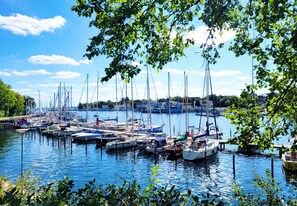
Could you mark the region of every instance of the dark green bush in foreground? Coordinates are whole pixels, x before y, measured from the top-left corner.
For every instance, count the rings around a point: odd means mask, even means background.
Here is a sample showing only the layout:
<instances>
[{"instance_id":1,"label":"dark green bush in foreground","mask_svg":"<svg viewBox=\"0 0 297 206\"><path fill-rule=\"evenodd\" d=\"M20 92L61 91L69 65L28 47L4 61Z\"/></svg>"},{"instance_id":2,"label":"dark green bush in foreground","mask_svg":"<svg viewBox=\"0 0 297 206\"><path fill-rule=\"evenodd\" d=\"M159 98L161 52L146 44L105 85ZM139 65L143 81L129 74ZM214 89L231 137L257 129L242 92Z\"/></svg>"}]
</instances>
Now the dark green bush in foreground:
<instances>
[{"instance_id":1,"label":"dark green bush in foreground","mask_svg":"<svg viewBox=\"0 0 297 206\"><path fill-rule=\"evenodd\" d=\"M190 190L183 192L173 186L155 187L158 181L155 177L157 168L153 168L152 179L149 179L149 184L144 190L139 186L136 181L129 182L125 181L119 186L112 184L104 187L95 185L95 180L91 181L82 188L74 191L74 185L73 180L66 178L57 182L42 186L37 185L37 179L29 180L29 173L22 179L17 181L15 184L5 188L2 183L7 181L4 176L0 180L0 205L117 205L121 206L132 205L208 205L297 205L296 195L294 190L291 195L285 196L268 172L267 181L260 177L256 177L254 184L258 189L256 193L252 193L244 194L243 190L235 185L233 197L227 202L223 202L219 197L215 197L206 199L199 199L197 195L191 194Z\"/></svg>"}]
</instances>

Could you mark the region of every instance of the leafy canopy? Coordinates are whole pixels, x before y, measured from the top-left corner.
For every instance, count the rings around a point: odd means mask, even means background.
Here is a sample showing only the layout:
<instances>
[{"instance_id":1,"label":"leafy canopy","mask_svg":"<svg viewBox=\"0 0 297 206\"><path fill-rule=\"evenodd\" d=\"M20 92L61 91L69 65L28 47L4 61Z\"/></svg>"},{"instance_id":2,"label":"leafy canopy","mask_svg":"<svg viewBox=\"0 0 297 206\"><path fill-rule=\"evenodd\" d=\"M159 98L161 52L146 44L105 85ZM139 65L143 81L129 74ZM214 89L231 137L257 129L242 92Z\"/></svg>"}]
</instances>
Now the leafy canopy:
<instances>
[{"instance_id":1,"label":"leafy canopy","mask_svg":"<svg viewBox=\"0 0 297 206\"><path fill-rule=\"evenodd\" d=\"M118 72L123 79L129 80L140 72L140 67L132 63L137 61L143 64L151 65L155 69L160 70L169 62L176 61L184 55L184 50L194 44L194 40L183 38L187 33L193 31L199 22L203 22L208 28L209 35L205 43L201 47L203 57L211 63L215 63L219 57L219 48L224 44L216 45L214 32L232 29L236 31L236 35L229 49L234 52L236 56L249 55L253 58L253 68L255 75L255 84L247 86L235 104L230 108L230 112L237 115L228 116L237 127L236 142L243 145L250 143L255 143L265 149L270 148L274 140L284 135L290 134L292 136L296 134L297 93L296 82L297 76L296 67L297 57L296 53L297 41L296 15L297 7L297 0L251 0L247 1L231 0L186 0L182 1L170 0L77 0L77 4L71 8L79 15L91 18L90 27L98 28L98 34L90 39L85 55L90 59L100 55L106 56L110 61L109 67L105 68L106 74L102 81L107 81ZM262 89L269 91L264 104L260 104L256 94ZM260 111L267 111L267 119L260 116Z\"/></svg>"},{"instance_id":2,"label":"leafy canopy","mask_svg":"<svg viewBox=\"0 0 297 206\"><path fill-rule=\"evenodd\" d=\"M214 1L210 1L204 4L201 0L174 1L170 0L105 0L101 1L93 0L77 0L77 4L71 8L80 16L93 18L88 26L98 28L98 34L90 39L90 43L87 47L85 56L91 59L99 55L104 55L110 59L109 67L105 69L106 75L102 81L107 81L118 72L121 74L122 79L129 79L140 73L140 67L132 63L136 61L149 65L157 69L161 69L169 62L176 61L182 56L184 56L184 50L195 43L192 39L182 37L187 33L195 29L195 25L200 20L207 20L207 25L213 25L210 29L210 35L214 30L223 28L224 23L223 19L227 18L228 10L232 8L233 2L226 3L222 0ZM210 21L210 17L214 19L214 21Z\"/></svg>"}]
</instances>

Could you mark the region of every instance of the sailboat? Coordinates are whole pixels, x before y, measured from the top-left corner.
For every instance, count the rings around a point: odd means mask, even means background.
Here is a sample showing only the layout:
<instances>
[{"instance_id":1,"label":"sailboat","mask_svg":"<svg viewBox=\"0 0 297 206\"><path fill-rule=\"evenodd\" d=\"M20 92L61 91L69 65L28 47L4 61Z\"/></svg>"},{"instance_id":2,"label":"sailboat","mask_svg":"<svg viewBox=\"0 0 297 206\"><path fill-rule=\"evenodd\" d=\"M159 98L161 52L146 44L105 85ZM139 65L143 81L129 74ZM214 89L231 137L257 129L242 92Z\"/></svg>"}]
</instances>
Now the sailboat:
<instances>
[{"instance_id":1,"label":"sailboat","mask_svg":"<svg viewBox=\"0 0 297 206\"><path fill-rule=\"evenodd\" d=\"M151 112L152 114L152 109L150 99L151 101L150 94L150 90L149 75L148 66L147 68L146 84L147 90L147 105L145 111L146 109L147 115L147 122L146 124L142 124L141 127L135 128L135 133L149 134L154 133L163 133L163 128L165 124L163 123L159 125L153 125L152 122L152 117Z\"/></svg>"},{"instance_id":2,"label":"sailboat","mask_svg":"<svg viewBox=\"0 0 297 206\"><path fill-rule=\"evenodd\" d=\"M187 140L189 135L188 130L188 89L187 84L188 86L188 79L186 73L184 72L184 105L185 121L185 126L186 130L183 134L179 134L175 137L172 137L174 143L169 146L166 151L169 155L168 154L167 159L176 159L180 157L182 157L183 145L185 144ZM169 90L169 95L170 93L170 88ZM170 84L167 86L170 87ZM169 79L168 80L169 82ZM171 135L170 136L171 138Z\"/></svg>"},{"instance_id":3,"label":"sailboat","mask_svg":"<svg viewBox=\"0 0 297 206\"><path fill-rule=\"evenodd\" d=\"M204 131L200 132L195 136L192 131L192 136L193 140L189 143L184 146L182 155L185 160L193 161L202 159L206 159L211 157L217 154L219 143L219 133L216 128L214 134L210 132L209 113L209 92L211 85L211 80L210 75L209 64L207 61L205 72L204 82L204 86L206 90L206 128ZM216 127L217 129L216 121L215 122L215 129Z\"/></svg>"}]
</instances>

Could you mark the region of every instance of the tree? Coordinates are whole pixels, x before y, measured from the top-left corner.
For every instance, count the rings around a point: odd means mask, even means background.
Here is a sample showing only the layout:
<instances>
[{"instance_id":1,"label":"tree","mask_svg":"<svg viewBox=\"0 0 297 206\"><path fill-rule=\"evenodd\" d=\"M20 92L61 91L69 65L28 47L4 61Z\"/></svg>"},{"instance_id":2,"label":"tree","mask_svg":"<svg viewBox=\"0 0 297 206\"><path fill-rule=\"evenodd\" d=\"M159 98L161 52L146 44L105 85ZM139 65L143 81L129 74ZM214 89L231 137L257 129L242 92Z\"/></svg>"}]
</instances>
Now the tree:
<instances>
[{"instance_id":1,"label":"tree","mask_svg":"<svg viewBox=\"0 0 297 206\"><path fill-rule=\"evenodd\" d=\"M14 107L16 103L17 99L15 96L15 94L10 88L10 87L4 84L0 84L0 110L2 110L4 111L4 115L7 116L9 113L10 115L10 109Z\"/></svg>"},{"instance_id":2,"label":"tree","mask_svg":"<svg viewBox=\"0 0 297 206\"><path fill-rule=\"evenodd\" d=\"M109 106L108 107L112 109L113 107L114 109L115 103L109 100L105 103Z\"/></svg>"},{"instance_id":3,"label":"tree","mask_svg":"<svg viewBox=\"0 0 297 206\"><path fill-rule=\"evenodd\" d=\"M9 116L18 115L22 114L24 112L25 106L25 97L19 94L20 93L15 93L16 102L15 103L14 108L13 106L10 110L10 112Z\"/></svg>"},{"instance_id":4,"label":"tree","mask_svg":"<svg viewBox=\"0 0 297 206\"><path fill-rule=\"evenodd\" d=\"M214 32L232 29L237 33L229 49L234 52L236 56L249 55L254 59L255 84L249 85L229 111L234 114L246 115L239 119L234 116L229 116L233 124L237 125L237 135L239 143L243 141L249 128L253 128L251 133L259 137L251 139L262 148L269 148L274 140L285 134L296 135L297 131L296 123L297 77L296 67L297 59L296 51L297 45L296 12L297 2L292 0L252 0L248 1L230 0L202 1L198 0L186 1L158 0L153 1L141 0L125 0L121 1L107 0L77 0L77 4L71 8L81 16L95 18L90 21L90 25L98 29L98 34L92 38L85 55L90 59L102 54L112 60L106 70L106 76L101 80L106 81L119 72L122 78L128 80L140 72L140 68L130 63L136 61L150 65L154 68L160 70L169 62L176 61L184 54L185 49L194 44L193 39L183 39L185 33L195 30L195 22L202 21L209 29L209 34L205 44L201 45L203 57L211 63L216 63L219 53L219 48L223 47L223 44L216 45ZM266 102L267 120L256 114L260 112L255 93L259 90L265 88L269 89ZM251 104L243 104L245 100Z\"/></svg>"}]
</instances>

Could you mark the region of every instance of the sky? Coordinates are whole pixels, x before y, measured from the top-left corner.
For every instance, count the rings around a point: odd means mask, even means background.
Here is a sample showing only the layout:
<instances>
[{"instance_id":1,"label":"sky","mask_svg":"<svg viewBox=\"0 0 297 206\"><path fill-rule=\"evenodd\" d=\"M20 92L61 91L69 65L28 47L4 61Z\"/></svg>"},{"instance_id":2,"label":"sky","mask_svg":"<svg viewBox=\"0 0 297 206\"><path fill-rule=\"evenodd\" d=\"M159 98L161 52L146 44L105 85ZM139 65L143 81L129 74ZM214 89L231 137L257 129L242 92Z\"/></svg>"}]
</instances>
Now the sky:
<instances>
[{"instance_id":1,"label":"sky","mask_svg":"<svg viewBox=\"0 0 297 206\"><path fill-rule=\"evenodd\" d=\"M0 0L0 79L6 84L10 85L13 90L23 95L32 96L41 107L48 107L57 93L60 84L68 88L72 88L72 106L78 105L78 103L93 102L97 101L97 76L104 76L104 68L108 66L109 62L104 56L99 56L89 60L84 56L90 38L96 34L96 29L88 27L91 19L78 16L76 12L71 11L71 6L75 5L76 0ZM188 77L188 97L202 97L203 91L203 82L205 66L203 59L199 55L199 45L206 40L206 26L199 24L194 32L186 34L195 39L197 44L186 50L186 56L175 62L167 64L162 71L157 71L149 67L150 97L154 100L171 96L184 96L184 71ZM236 58L234 54L227 49L235 34L234 30L218 35L218 42L225 42L226 48L220 50L221 57L216 65L210 65L213 94L220 95L239 95L246 84L251 84L252 78L252 62L251 57L247 56ZM98 84L98 100L103 101L120 99L125 96L123 82L113 79L108 82ZM133 99L146 99L147 90L146 83L146 67L141 65L142 72L133 80L133 85L128 85L128 97L132 99L131 91L133 90ZM88 75L88 94L87 96L86 81Z\"/></svg>"}]
</instances>

